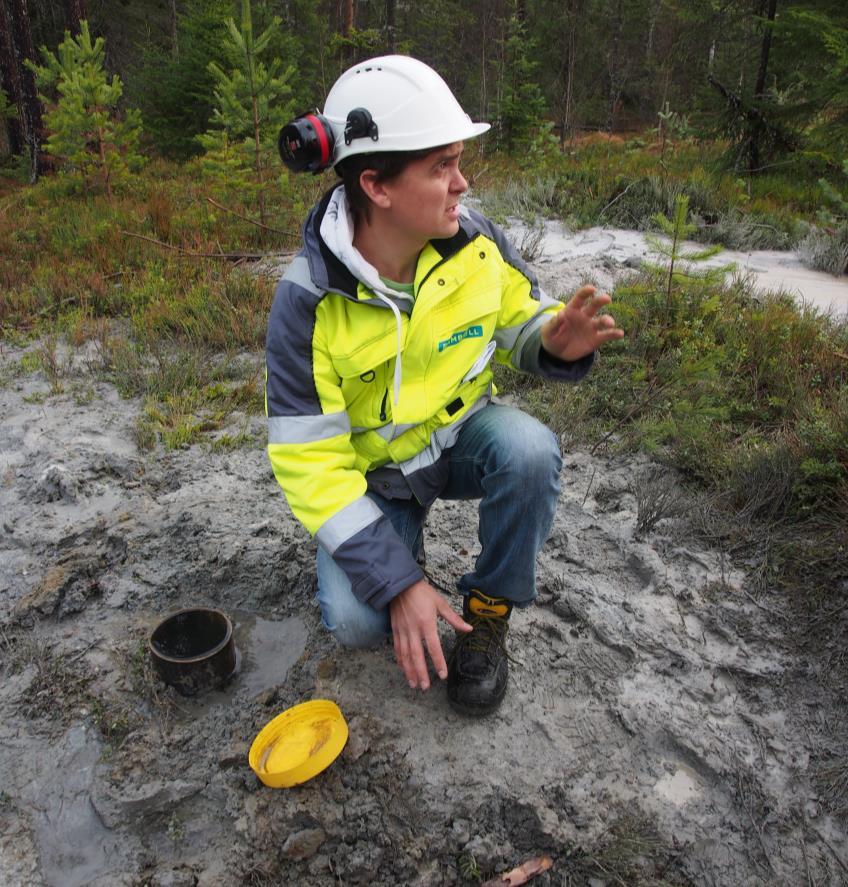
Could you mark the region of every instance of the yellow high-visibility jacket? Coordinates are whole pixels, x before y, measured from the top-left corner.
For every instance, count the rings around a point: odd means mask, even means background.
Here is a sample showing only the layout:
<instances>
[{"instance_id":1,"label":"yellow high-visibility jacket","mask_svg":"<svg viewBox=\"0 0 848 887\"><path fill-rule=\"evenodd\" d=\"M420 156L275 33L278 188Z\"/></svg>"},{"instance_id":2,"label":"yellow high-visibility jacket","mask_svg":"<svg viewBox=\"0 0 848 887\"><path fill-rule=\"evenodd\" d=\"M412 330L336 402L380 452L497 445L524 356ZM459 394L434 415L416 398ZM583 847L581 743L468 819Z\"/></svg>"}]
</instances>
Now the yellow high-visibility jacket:
<instances>
[{"instance_id":1,"label":"yellow high-visibility jacket","mask_svg":"<svg viewBox=\"0 0 848 887\"><path fill-rule=\"evenodd\" d=\"M499 228L475 212L464 209L456 236L428 243L418 258L413 298L388 288L351 245L351 225L342 186L337 186L313 210L304 227L304 245L278 285L269 321L266 357L266 408L269 424L268 455L292 511L349 576L355 596L379 610L423 574L378 506L365 495L369 476L393 477L425 506L437 498L447 479L448 461L444 458L467 418L487 404L493 394L491 357L517 369L573 382L584 376L592 363L593 355L570 364L554 359L541 350L540 326L563 305L542 293L534 277Z\"/></svg>"}]
</instances>

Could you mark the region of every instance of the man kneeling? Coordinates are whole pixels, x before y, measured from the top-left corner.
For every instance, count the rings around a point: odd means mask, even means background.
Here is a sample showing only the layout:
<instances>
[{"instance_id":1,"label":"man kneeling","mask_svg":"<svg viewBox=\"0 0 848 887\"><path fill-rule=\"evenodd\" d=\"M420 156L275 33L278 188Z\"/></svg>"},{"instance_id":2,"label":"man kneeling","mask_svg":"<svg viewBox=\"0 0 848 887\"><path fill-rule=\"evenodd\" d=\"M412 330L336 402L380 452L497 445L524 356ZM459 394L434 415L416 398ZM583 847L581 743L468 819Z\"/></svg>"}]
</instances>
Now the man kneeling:
<instances>
[{"instance_id":1,"label":"man kneeling","mask_svg":"<svg viewBox=\"0 0 848 887\"><path fill-rule=\"evenodd\" d=\"M507 632L511 610L529 605L535 597L535 559L551 527L559 490L560 454L553 432L520 410L493 403L491 359L555 380L577 381L589 371L597 346L624 335L609 315L599 314L611 298L585 286L565 305L544 295L533 275L497 226L459 203L468 186L459 169L464 142L488 130L488 124L472 123L437 72L413 58L389 55L354 66L332 86L323 114L304 115L282 130L280 149L291 169L319 170L333 165L341 180L312 210L303 229L303 247L278 286L268 328L266 401L269 420L269 457L292 510L318 541L318 595L324 624L343 645L367 648L392 636L397 660L411 687L429 688L427 657L447 686L450 705L467 714L486 714L504 698L508 677ZM426 579L417 561L427 509L436 498L479 499L480 554L473 570L457 581L464 598L462 618ZM439 616L460 633L448 668L437 631Z\"/></svg>"}]
</instances>

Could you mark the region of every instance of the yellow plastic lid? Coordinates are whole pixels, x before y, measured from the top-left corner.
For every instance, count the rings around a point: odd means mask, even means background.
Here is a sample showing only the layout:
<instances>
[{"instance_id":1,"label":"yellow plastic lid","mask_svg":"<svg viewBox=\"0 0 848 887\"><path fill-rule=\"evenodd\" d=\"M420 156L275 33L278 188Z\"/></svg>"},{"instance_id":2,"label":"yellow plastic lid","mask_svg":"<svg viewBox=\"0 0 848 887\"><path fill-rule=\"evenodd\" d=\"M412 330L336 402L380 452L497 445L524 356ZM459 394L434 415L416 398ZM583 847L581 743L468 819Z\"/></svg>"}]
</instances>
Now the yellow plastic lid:
<instances>
[{"instance_id":1,"label":"yellow plastic lid","mask_svg":"<svg viewBox=\"0 0 848 887\"><path fill-rule=\"evenodd\" d=\"M338 706L330 700L312 700L287 709L273 719L258 733L249 751L249 765L264 784L274 788L291 787L307 781L327 768L338 756L344 747L348 737L348 726Z\"/></svg>"}]
</instances>

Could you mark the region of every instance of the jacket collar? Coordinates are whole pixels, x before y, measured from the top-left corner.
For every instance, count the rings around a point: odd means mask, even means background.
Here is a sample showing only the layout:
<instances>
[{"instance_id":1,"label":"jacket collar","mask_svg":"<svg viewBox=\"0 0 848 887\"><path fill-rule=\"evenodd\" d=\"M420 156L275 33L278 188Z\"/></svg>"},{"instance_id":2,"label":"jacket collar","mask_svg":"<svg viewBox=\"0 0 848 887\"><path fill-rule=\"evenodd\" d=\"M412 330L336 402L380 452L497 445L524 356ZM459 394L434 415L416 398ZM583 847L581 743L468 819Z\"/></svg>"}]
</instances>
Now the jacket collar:
<instances>
[{"instance_id":1,"label":"jacket collar","mask_svg":"<svg viewBox=\"0 0 848 887\"><path fill-rule=\"evenodd\" d=\"M313 282L322 289L340 293L350 299L357 300L359 284L366 276L361 268L350 268L355 263L348 258L346 262L328 245L321 233L328 212L337 213L340 207L339 192L344 187L338 184L327 192L309 214L303 228L303 251L307 258ZM458 233L449 238L431 240L429 246L439 255L435 257L427 247L421 257L429 256L432 267L457 253L479 233L477 227L469 215L463 210L459 223ZM370 287L371 283L366 279L364 283Z\"/></svg>"}]
</instances>

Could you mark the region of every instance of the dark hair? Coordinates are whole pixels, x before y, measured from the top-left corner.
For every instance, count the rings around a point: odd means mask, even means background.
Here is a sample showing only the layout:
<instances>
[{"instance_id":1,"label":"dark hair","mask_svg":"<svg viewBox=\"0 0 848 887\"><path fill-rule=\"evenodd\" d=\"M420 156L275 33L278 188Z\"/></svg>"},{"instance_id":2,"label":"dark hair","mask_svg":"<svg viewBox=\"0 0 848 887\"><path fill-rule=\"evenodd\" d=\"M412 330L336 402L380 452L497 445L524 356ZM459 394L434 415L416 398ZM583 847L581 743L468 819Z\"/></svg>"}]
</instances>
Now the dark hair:
<instances>
[{"instance_id":1,"label":"dark hair","mask_svg":"<svg viewBox=\"0 0 848 887\"><path fill-rule=\"evenodd\" d=\"M378 152L355 155L340 161L335 167L337 175L341 178L344 185L348 203L355 220L363 219L368 220L370 216L371 201L362 188L360 182L361 174L368 169L376 172L376 183L390 181L400 176L411 163L436 151L442 146L428 148L410 151Z\"/></svg>"}]
</instances>

